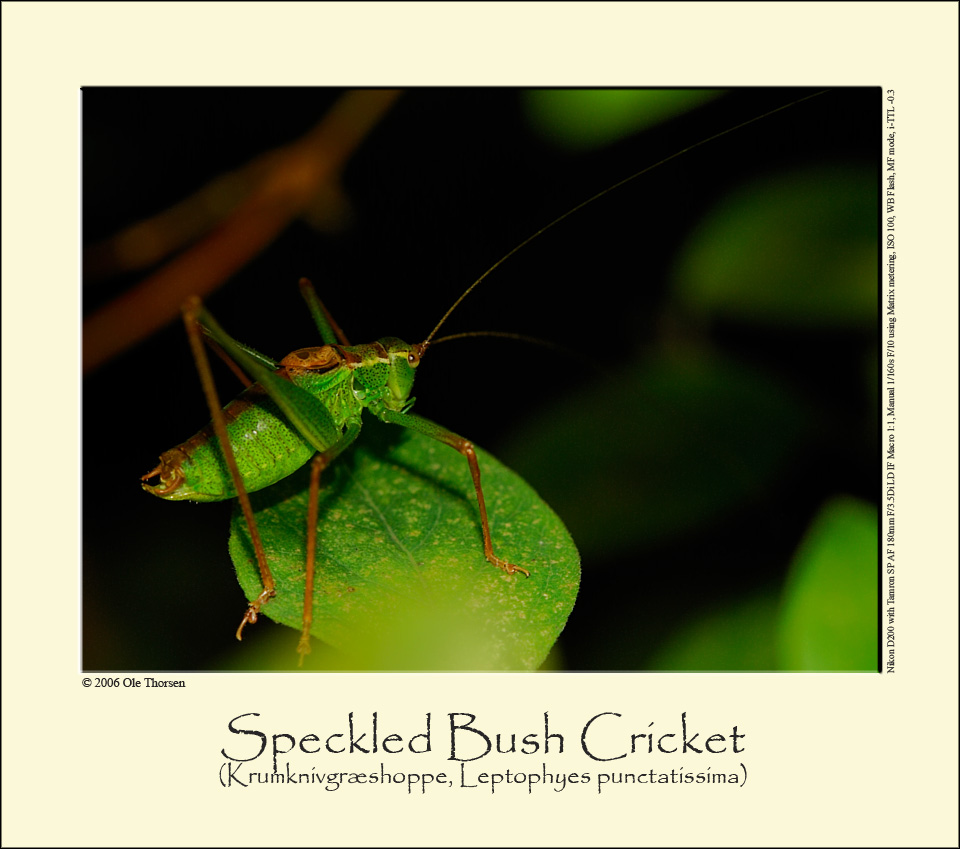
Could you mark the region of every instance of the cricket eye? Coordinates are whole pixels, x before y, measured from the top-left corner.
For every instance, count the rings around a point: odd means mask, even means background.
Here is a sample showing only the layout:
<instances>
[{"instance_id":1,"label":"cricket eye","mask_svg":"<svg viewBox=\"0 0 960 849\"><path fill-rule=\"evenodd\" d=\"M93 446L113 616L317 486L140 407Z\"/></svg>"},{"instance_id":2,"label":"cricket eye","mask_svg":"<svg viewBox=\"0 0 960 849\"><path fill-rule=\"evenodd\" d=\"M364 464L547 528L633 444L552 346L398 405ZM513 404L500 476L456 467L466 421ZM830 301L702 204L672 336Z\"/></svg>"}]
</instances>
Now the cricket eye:
<instances>
[{"instance_id":1,"label":"cricket eye","mask_svg":"<svg viewBox=\"0 0 960 849\"><path fill-rule=\"evenodd\" d=\"M411 351L407 356L407 360L410 366L415 368L419 364L420 358L419 352L415 351Z\"/></svg>"}]
</instances>

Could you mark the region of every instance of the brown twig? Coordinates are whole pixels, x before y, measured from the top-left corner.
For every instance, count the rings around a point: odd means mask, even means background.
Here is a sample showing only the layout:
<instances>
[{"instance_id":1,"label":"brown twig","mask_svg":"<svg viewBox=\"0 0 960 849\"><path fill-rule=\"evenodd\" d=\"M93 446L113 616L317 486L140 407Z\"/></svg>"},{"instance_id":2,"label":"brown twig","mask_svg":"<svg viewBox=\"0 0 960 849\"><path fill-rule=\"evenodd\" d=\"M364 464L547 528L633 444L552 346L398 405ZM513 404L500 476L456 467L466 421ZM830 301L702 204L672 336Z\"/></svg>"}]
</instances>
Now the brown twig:
<instances>
[{"instance_id":1,"label":"brown twig","mask_svg":"<svg viewBox=\"0 0 960 849\"><path fill-rule=\"evenodd\" d=\"M179 255L136 286L96 312L83 323L83 371L88 372L174 319L182 304L190 295L206 296L263 250L309 203L322 187L335 179L348 157L400 94L395 90L365 90L346 93L311 131L297 141L266 155L262 180L242 203L219 225L183 254Z\"/></svg>"}]
</instances>

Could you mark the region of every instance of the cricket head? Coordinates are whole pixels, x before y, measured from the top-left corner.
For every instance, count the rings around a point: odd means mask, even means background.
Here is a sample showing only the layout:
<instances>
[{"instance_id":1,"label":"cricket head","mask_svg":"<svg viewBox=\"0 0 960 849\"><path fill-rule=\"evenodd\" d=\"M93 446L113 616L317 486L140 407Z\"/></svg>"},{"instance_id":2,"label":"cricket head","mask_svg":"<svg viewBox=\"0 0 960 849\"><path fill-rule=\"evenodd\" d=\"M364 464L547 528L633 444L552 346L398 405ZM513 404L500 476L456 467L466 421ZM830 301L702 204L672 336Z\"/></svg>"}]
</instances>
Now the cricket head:
<instances>
[{"instance_id":1,"label":"cricket head","mask_svg":"<svg viewBox=\"0 0 960 849\"><path fill-rule=\"evenodd\" d=\"M370 406L380 405L393 412L404 412L412 406L414 399L411 395L416 371L425 348L423 344L410 344L394 337L386 337L371 345L355 348L361 355L361 360L354 372L354 385Z\"/></svg>"}]
</instances>

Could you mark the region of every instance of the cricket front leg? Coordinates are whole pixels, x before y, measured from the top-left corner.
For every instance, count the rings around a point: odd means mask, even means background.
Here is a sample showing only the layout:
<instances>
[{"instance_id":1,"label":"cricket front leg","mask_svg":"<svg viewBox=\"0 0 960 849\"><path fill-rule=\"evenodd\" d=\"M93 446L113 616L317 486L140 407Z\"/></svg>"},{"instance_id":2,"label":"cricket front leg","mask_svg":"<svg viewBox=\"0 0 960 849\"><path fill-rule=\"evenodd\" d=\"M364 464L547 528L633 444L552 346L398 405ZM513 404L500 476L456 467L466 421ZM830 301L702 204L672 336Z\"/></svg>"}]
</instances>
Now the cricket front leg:
<instances>
[{"instance_id":1,"label":"cricket front leg","mask_svg":"<svg viewBox=\"0 0 960 849\"><path fill-rule=\"evenodd\" d=\"M470 441L435 423L412 414L383 411L380 415L383 420L420 432L453 448L467 459L476 494L480 514L484 551L484 555L488 561L508 574L521 573L529 578L530 572L497 556L493 548L484 496L481 484L480 470L474 446Z\"/></svg>"}]
</instances>

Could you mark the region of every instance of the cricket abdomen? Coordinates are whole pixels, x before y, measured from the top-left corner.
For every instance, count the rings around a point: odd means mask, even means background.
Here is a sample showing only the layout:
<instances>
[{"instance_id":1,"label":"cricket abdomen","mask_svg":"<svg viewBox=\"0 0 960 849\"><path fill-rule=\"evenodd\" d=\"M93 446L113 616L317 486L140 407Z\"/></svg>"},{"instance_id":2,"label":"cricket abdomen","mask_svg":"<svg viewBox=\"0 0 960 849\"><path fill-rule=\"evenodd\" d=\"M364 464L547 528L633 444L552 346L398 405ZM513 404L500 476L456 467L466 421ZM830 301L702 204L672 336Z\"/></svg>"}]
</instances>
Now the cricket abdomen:
<instances>
[{"instance_id":1,"label":"cricket abdomen","mask_svg":"<svg viewBox=\"0 0 960 849\"><path fill-rule=\"evenodd\" d=\"M230 441L247 492L254 492L269 486L288 476L306 463L316 451L294 429L260 386L254 383L224 409ZM236 492L220 446L212 427L208 425L185 442L163 453L157 467L142 477L144 490L167 500L216 501L236 497ZM147 482L157 476L160 480L155 485Z\"/></svg>"}]
</instances>

